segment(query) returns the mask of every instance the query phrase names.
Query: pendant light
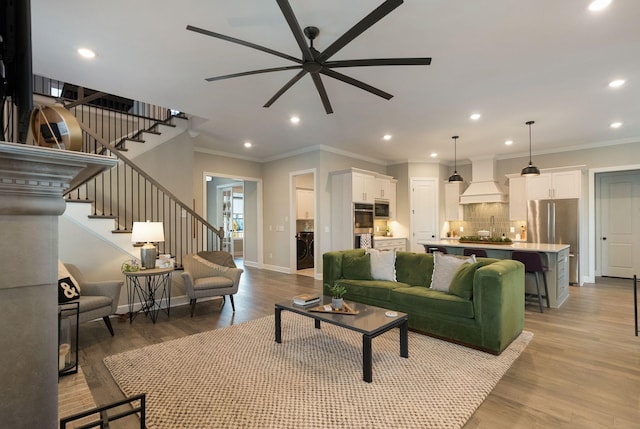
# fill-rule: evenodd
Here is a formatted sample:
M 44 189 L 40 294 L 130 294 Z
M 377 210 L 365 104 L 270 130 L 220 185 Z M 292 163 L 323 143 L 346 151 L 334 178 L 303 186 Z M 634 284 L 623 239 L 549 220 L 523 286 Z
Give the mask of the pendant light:
M 457 140 L 460 136 L 453 136 L 454 142 L 454 174 L 449 177 L 448 181 L 451 182 L 462 182 L 464 181 L 461 175 L 458 174 L 457 169 Z
M 529 128 L 529 146 L 530 158 L 528 166 L 522 169 L 521 174 L 523 176 L 536 176 L 540 175 L 540 171 L 537 167 L 532 164 L 531 149 L 531 125 L 534 124 L 534 121 L 527 121 L 526 124 Z

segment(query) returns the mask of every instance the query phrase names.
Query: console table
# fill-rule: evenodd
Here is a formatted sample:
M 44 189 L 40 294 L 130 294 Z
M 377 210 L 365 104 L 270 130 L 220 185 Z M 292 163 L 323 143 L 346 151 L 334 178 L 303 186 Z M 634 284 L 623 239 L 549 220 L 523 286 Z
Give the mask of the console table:
M 155 325 L 159 313 L 163 308 L 164 302 L 164 310 L 169 318 L 170 312 L 171 286 L 171 278 L 174 268 L 154 268 L 125 273 L 128 296 L 129 314 L 130 324 L 133 320 L 138 312 L 134 310 L 136 296 L 140 303 L 142 311 L 150 318 Z

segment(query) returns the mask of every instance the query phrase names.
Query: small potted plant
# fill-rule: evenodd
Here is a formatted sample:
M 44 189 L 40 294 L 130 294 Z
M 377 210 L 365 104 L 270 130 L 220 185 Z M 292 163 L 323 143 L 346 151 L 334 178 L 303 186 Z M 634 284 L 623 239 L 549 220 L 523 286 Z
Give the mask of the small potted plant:
M 337 310 L 341 309 L 343 305 L 343 296 L 347 291 L 345 287 L 334 282 L 334 285 L 330 287 L 330 291 L 332 299 L 332 307 Z

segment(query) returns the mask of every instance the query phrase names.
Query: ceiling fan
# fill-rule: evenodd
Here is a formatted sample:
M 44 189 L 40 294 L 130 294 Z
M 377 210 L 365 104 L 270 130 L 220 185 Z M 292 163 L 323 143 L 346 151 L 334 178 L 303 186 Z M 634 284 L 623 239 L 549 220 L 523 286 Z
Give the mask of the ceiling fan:
M 397 58 L 344 60 L 330 61 L 331 57 L 366 30 L 403 3 L 403 0 L 387 0 L 347 31 L 321 53 L 313 47 L 313 41 L 318 35 L 320 30 L 316 27 L 310 26 L 306 27 L 302 30 L 290 5 L 288 0 L 276 0 L 291 30 L 302 53 L 302 59 L 249 42 L 193 26 L 187 25 L 187 30 L 245 46 L 292 61 L 298 65 L 279 67 L 255 70 L 204 79 L 209 82 L 243 76 L 287 70 L 300 69 L 298 73 L 285 84 L 263 107 L 269 107 L 281 96 L 299 80 L 309 72 L 312 78 L 327 114 L 334 113 L 320 75 L 325 75 L 357 87 L 386 99 L 391 99 L 393 95 L 334 70 L 334 68 L 373 66 L 426 65 L 431 64 L 431 58 Z M 310 41 L 310 46 L 306 44 L 305 35 Z

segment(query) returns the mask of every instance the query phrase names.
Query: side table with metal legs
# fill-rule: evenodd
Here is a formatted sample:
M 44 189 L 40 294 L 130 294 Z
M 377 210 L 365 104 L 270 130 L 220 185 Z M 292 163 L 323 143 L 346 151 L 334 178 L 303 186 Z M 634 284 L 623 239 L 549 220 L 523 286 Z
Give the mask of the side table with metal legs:
M 139 311 L 134 311 L 137 296 L 142 311 L 149 317 L 155 325 L 159 311 L 164 310 L 169 318 L 170 314 L 171 284 L 171 278 L 174 268 L 154 268 L 125 273 L 128 297 L 129 313 L 130 324 L 136 316 Z

